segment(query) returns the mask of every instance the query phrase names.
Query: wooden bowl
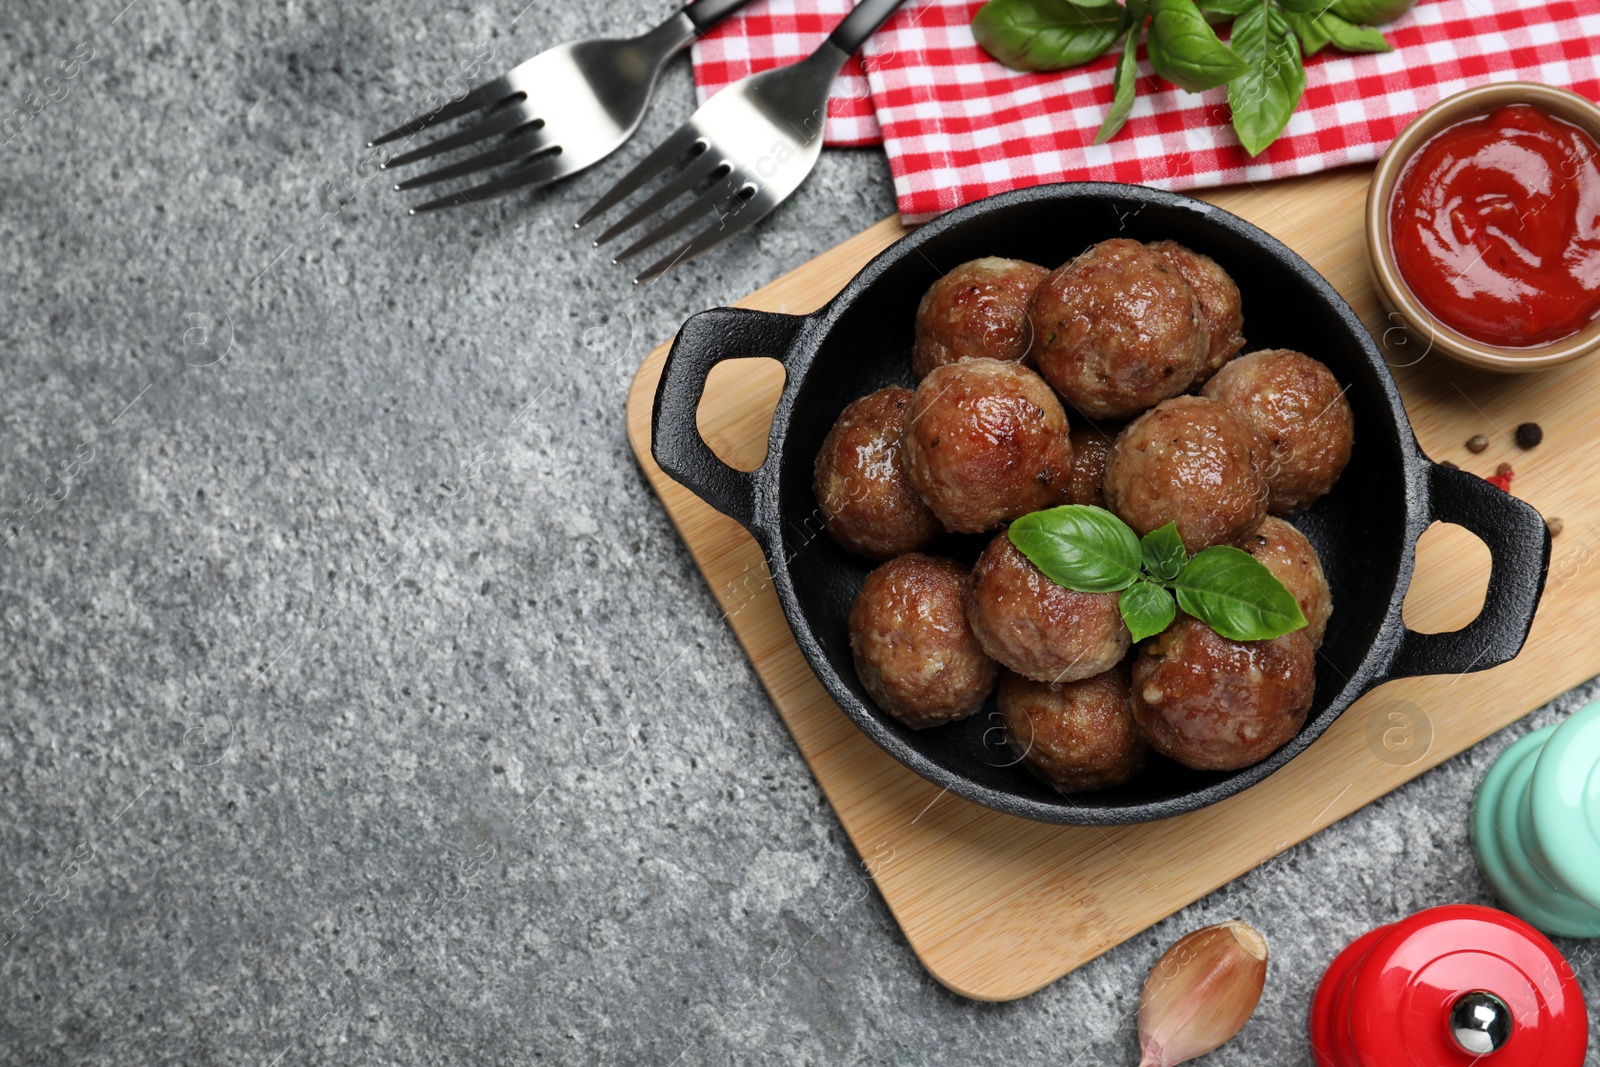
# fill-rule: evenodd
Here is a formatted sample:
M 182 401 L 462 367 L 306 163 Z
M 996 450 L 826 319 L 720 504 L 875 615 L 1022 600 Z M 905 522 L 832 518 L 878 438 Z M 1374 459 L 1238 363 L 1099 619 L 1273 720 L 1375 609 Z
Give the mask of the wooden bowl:
M 1571 91 L 1537 83 L 1511 82 L 1482 85 L 1447 97 L 1415 118 L 1388 147 L 1375 170 L 1366 205 L 1366 229 L 1370 264 L 1380 298 L 1416 344 L 1473 367 L 1500 372 L 1525 373 L 1562 365 L 1600 350 L 1600 318 L 1573 335 L 1544 345 L 1518 348 L 1498 346 L 1471 338 L 1444 324 L 1413 295 L 1398 271 L 1389 238 L 1388 215 L 1394 187 L 1413 154 L 1439 131 L 1459 121 L 1511 103 L 1528 103 L 1580 128 L 1600 142 L 1600 106 Z

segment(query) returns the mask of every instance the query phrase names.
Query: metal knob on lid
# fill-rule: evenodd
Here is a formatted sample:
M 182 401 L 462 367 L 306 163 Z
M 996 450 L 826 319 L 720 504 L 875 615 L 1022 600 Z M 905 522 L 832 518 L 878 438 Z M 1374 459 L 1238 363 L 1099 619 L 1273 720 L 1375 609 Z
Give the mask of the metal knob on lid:
M 1449 1021 L 1452 1037 L 1462 1050 L 1476 1056 L 1487 1055 L 1504 1047 L 1510 1039 L 1514 1025 L 1514 1019 L 1507 1005 L 1491 992 L 1476 990 L 1460 996 L 1452 1006 Z
M 1600 702 L 1583 708 L 1562 723 L 1537 730 L 1518 740 L 1498 759 L 1485 778 L 1475 799 L 1472 820 L 1473 847 L 1482 873 L 1506 908 L 1541 930 L 1561 937 L 1600 938 Z
M 1310 1036 L 1317 1067 L 1582 1067 L 1588 1044 L 1587 1011 L 1571 968 L 1547 938 L 1512 914 L 1474 905 L 1453 905 L 1430 909 L 1360 937 L 1334 959 L 1317 990 L 1311 1011 Z

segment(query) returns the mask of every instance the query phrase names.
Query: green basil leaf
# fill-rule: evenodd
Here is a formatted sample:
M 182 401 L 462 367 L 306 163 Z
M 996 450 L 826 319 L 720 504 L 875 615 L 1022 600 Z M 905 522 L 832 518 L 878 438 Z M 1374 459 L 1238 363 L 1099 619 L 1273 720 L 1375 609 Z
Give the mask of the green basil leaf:
M 1132 636 L 1133 642 L 1138 642 L 1163 631 L 1173 622 L 1176 612 L 1173 596 L 1167 589 L 1148 580 L 1140 580 L 1120 593 L 1118 600 L 1119 611 Z
M 1330 12 L 1324 14 L 1315 20 L 1318 27 L 1324 32 L 1335 47 L 1346 52 L 1385 52 L 1393 49 L 1380 31 L 1370 26 L 1356 25 Z
M 1306 14 L 1314 17 L 1328 11 L 1334 0 L 1277 0 L 1277 4 L 1285 13 Z M 1250 0 L 1251 6 L 1258 6 L 1262 0 Z
M 1189 557 L 1174 521 L 1164 525 L 1141 538 L 1141 549 L 1145 570 L 1155 578 L 1167 581 L 1175 579 Z
M 1009 68 L 1024 71 L 1054 71 L 1087 63 L 1109 50 L 1130 19 L 1125 9 L 1112 0 L 989 0 L 973 18 L 972 29 L 980 47 Z
M 1353 23 L 1371 25 L 1392 21 L 1409 11 L 1416 0 L 1334 0 L 1329 9 L 1336 15 Z
M 1148 39 L 1148 51 L 1152 65 L 1158 74 L 1189 92 L 1200 92 L 1228 82 L 1246 72 L 1248 68 L 1242 59 L 1220 40 L 1192 0 L 1151 0 L 1152 15 Z
M 1253 3 L 1258 3 L 1260 0 L 1196 0 L 1197 7 L 1204 13 L 1228 16 L 1236 16 L 1240 14 Z
M 1233 124 L 1241 142 L 1252 157 L 1258 155 L 1274 141 L 1287 124 L 1303 94 L 1306 80 L 1298 43 L 1281 11 L 1268 0 L 1261 0 L 1260 4 L 1249 9 L 1234 22 L 1231 41 L 1234 51 L 1247 65 L 1248 71 L 1229 84 L 1229 101 L 1233 114 Z
M 1331 41 L 1319 18 L 1312 15 L 1286 11 L 1285 18 L 1288 24 L 1300 40 L 1303 55 L 1314 55 Z
M 1202 551 L 1189 560 L 1173 584 L 1179 606 L 1229 640 L 1243 641 L 1271 639 L 1308 625 L 1295 598 L 1265 566 L 1247 552 L 1228 546 L 1216 546 Z
M 1126 589 L 1140 578 L 1142 560 L 1137 535 L 1121 520 L 1105 509 L 1082 505 L 1066 505 L 1022 516 L 1009 527 L 1009 540 L 1052 581 L 1067 588 L 1087 592 L 1112 592 Z
M 1116 134 L 1123 126 L 1135 101 L 1138 74 L 1136 54 L 1140 35 L 1144 25 L 1144 18 L 1140 17 L 1128 30 L 1122 53 L 1115 69 L 1113 102 L 1093 140 L 1096 145 L 1103 144 Z

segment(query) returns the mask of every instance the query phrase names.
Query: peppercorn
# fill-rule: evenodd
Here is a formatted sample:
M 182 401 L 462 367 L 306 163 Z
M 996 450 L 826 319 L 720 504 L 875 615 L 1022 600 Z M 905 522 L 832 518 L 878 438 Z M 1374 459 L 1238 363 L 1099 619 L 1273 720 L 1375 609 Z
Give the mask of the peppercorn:
M 1458 464 L 1448 460 L 1440 461 L 1440 466 L 1454 470 L 1459 470 L 1461 469 Z
M 1502 490 L 1509 492 L 1514 473 L 1512 466 L 1508 463 L 1502 462 L 1498 466 L 1494 475 L 1489 476 L 1486 480 Z
M 1515 433 L 1515 438 L 1519 447 L 1523 449 L 1531 449 L 1542 443 L 1543 433 L 1541 426 L 1534 422 L 1526 422 L 1517 426 Z
M 1496 469 L 1496 475 L 1504 477 L 1510 476 L 1514 474 L 1514 470 L 1512 466 L 1509 462 L 1501 462 Z
M 1559 517 L 1551 517 L 1546 520 L 1547 527 L 1552 537 L 1560 534 L 1564 528 L 1564 521 Z
M 1486 450 L 1489 444 L 1488 440 L 1483 434 L 1477 434 L 1470 438 L 1466 443 L 1468 450 L 1474 453 L 1481 453 Z

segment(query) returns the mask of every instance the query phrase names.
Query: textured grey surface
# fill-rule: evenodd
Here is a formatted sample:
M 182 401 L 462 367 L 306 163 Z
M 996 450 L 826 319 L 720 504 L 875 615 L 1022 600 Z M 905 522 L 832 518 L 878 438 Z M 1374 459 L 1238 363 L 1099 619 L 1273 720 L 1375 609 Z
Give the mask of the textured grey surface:
M 570 36 L 627 31 L 665 14 L 664 3 L 422 4 L 12 3 L 0 15 L 0 115 L 41 93 L 39 113 L 0 136 L 0 260 L 5 276 L 0 500 L 7 514 L 1 588 L 0 1059 L 8 1063 L 1135 1063 L 1132 1010 L 1145 972 L 1164 946 L 1188 928 L 1240 914 L 1266 931 L 1276 953 L 1262 1010 L 1214 1064 L 1308 1064 L 1303 1019 L 1314 982 L 1335 950 L 1361 931 L 1439 902 L 1488 900 L 1466 847 L 1469 791 L 1510 738 L 1579 704 L 1579 693 L 1415 782 L 1023 1002 L 983 1006 L 947 994 L 915 962 L 629 454 L 621 407 L 636 362 L 690 311 L 731 300 L 893 210 L 886 165 L 875 152 L 830 152 L 795 202 L 748 238 L 639 291 L 572 236 L 568 223 L 640 147 L 546 195 L 419 221 L 405 218 L 359 146 L 492 43 L 499 66 Z M 649 128 L 662 130 L 691 106 L 683 64 L 666 80 Z M 1568 944 L 1587 989 L 1600 991 L 1600 965 L 1588 947 Z M 76 76 L 44 83 L 59 58 Z

